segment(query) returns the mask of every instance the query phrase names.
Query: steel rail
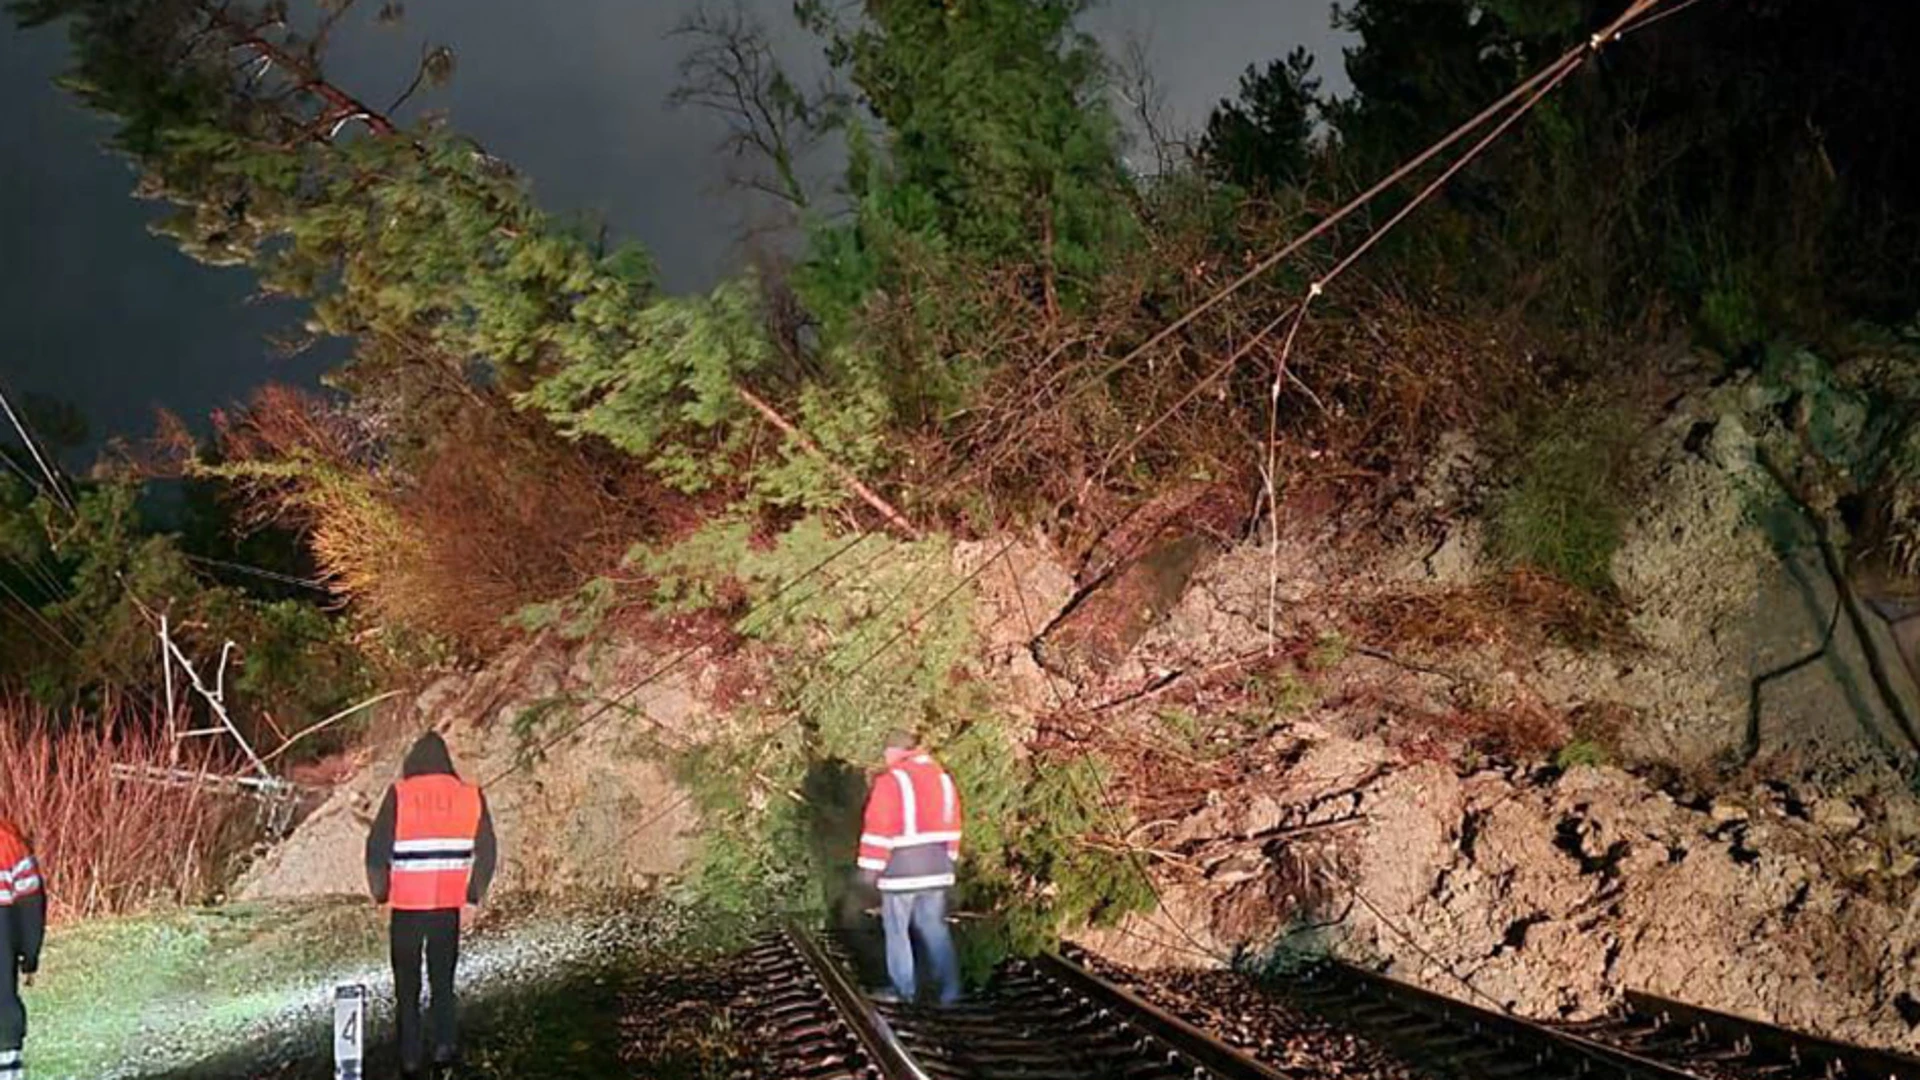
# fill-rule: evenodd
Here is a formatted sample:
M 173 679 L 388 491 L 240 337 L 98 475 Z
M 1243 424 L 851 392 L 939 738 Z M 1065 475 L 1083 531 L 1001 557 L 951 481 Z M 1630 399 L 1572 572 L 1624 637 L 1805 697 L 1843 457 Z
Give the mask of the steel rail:
M 1576 1074 L 1610 1076 L 1639 1080 L 1702 1080 L 1700 1074 L 1573 1031 L 1511 1014 L 1492 1011 L 1381 974 L 1336 961 L 1328 961 L 1322 968 L 1415 1016 L 1424 1016 L 1474 1036 L 1502 1039 L 1519 1048 L 1534 1048 L 1536 1062 L 1542 1065 L 1556 1051 L 1577 1063 Z M 1422 1034 L 1404 1027 L 1413 1037 Z
M 1754 1056 L 1768 1058 L 1805 1070 L 1808 1074 L 1844 1080 L 1920 1080 L 1920 1059 L 1889 1052 L 1869 1049 L 1805 1034 L 1755 1020 L 1694 1006 L 1631 990 L 1625 995 L 1630 1013 L 1656 1021 L 1663 1026 L 1679 1026 L 1706 1037 L 1702 1040 L 1747 1047 Z
M 870 1071 L 886 1080 L 930 1080 L 928 1075 L 899 1042 L 885 1021 L 848 977 L 843 967 L 826 954 L 802 928 L 790 922 L 784 932 L 793 947 L 806 961 L 835 1011 L 855 1037 L 868 1062 Z
M 1287 1074 L 1263 1064 L 1204 1031 L 1085 968 L 1055 951 L 1037 956 L 1032 963 L 1041 973 L 1075 992 L 1100 1003 L 1127 1022 L 1180 1053 L 1221 1080 L 1290 1080 Z

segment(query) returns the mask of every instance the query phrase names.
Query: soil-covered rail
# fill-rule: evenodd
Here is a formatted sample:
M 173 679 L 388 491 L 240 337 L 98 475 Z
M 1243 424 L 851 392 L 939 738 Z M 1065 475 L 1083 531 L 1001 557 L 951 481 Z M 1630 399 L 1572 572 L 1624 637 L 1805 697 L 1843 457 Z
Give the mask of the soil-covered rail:
M 1263 1062 L 1169 1010 L 1205 1015 L 1196 1003 L 1168 1005 L 1060 954 L 1010 962 L 965 1003 L 945 1010 L 871 1000 L 861 988 L 861 964 L 847 940 L 790 929 L 757 945 L 746 956 L 756 974 L 752 998 L 764 1044 L 760 1056 L 779 1078 L 886 1080 L 1303 1080 L 1317 1077 L 1373 1075 L 1357 1062 L 1273 1057 Z M 1920 1060 L 1854 1047 L 1645 995 L 1631 995 L 1620 1013 L 1581 1024 L 1544 1023 L 1477 1007 L 1352 966 L 1330 962 L 1243 993 L 1237 1013 L 1270 995 L 1361 1039 L 1390 1049 L 1405 1065 L 1379 1075 L 1425 1075 L 1441 1080 L 1592 1080 L 1920 1080 Z
M 1581 1024 L 1542 1023 L 1474 1006 L 1348 965 L 1329 962 L 1279 984 L 1281 993 L 1302 1007 L 1374 1037 L 1438 1075 L 1476 1080 L 1586 1078 L 1608 1077 L 1641 1080 L 1920 1080 L 1920 1060 L 1836 1043 L 1756 1022 L 1639 994 L 1631 994 L 1624 1009 L 1606 1018 Z

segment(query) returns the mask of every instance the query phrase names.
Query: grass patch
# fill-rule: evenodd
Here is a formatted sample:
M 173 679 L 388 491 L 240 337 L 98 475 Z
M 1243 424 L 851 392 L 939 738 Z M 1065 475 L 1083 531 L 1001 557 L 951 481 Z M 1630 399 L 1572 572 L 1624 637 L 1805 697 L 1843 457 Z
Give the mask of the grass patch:
M 1564 745 L 1555 755 L 1555 766 L 1563 771 L 1579 767 L 1600 767 L 1611 763 L 1611 756 L 1605 747 L 1593 739 L 1577 737 Z
M 1611 560 L 1621 544 L 1627 513 L 1627 469 L 1633 429 L 1626 410 L 1577 399 L 1538 417 L 1517 433 L 1512 461 L 1513 482 L 1493 505 L 1489 540 L 1493 556 L 1510 567 L 1541 570 L 1584 590 L 1599 593 L 1612 589 Z
M 237 905 L 104 920 L 57 928 L 50 934 L 36 986 L 25 991 L 30 1017 L 29 1058 L 35 1076 L 87 1080 L 124 1073 L 151 1062 L 153 1040 L 213 1043 L 242 1036 L 251 1025 L 284 1009 L 290 1001 L 328 992 L 335 979 L 384 963 L 385 939 L 380 910 L 360 901 L 293 905 Z
M 1306 658 L 1307 670 L 1315 672 L 1324 672 L 1337 667 L 1347 659 L 1351 650 L 1351 645 L 1345 636 L 1336 631 L 1327 631 L 1318 635 Z

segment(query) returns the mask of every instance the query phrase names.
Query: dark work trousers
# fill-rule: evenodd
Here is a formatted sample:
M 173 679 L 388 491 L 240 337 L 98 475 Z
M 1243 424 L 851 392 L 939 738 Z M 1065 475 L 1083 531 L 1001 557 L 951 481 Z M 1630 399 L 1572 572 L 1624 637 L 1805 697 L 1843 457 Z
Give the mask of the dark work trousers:
M 0 1080 L 14 1080 L 24 1075 L 21 1053 L 26 1032 L 27 1019 L 25 1009 L 18 992 L 17 959 L 9 956 L 4 958 L 4 973 L 0 977 Z
M 430 991 L 431 1059 L 434 1063 L 451 1063 L 457 1056 L 457 1002 L 454 986 L 460 935 L 458 908 L 445 910 L 392 912 L 390 940 L 396 997 L 396 1017 L 402 1070 L 415 1073 L 427 1063 L 425 1048 L 427 1033 L 422 1030 L 420 1011 L 423 952 Z
M 18 980 L 19 959 L 16 953 L 12 918 L 8 917 L 8 909 L 0 907 L 0 1080 L 12 1080 L 22 1075 L 21 1054 L 27 1027 L 27 1015 L 19 993 Z

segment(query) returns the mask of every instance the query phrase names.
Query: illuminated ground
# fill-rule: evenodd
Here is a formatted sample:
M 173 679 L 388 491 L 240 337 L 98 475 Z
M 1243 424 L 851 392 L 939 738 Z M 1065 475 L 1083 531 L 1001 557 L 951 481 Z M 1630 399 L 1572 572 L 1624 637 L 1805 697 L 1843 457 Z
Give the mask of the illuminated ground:
M 376 999 L 370 1056 L 379 1076 L 390 1070 L 392 1054 L 382 914 L 367 903 L 345 900 L 271 905 L 247 904 L 93 923 L 54 932 L 47 945 L 40 979 L 27 998 L 31 1014 L 28 1057 L 35 1076 L 65 1080 L 298 1078 L 331 1076 L 329 1020 L 333 987 L 342 982 L 366 982 Z M 617 1051 L 612 1013 L 628 964 L 669 933 L 667 918 L 615 903 L 562 912 L 515 909 L 509 903 L 464 944 L 461 980 L 472 1076 L 598 1076 Z

